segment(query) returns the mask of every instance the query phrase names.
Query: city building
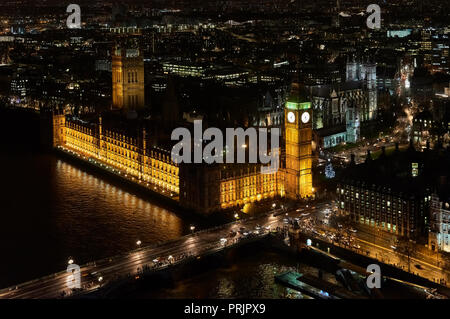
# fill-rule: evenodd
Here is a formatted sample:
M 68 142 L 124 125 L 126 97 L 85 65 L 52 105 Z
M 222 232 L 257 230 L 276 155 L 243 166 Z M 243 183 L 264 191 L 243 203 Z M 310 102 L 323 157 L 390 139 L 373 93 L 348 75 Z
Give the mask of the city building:
M 346 81 L 342 83 L 334 83 L 322 85 L 309 86 L 309 94 L 313 110 L 313 118 L 314 140 L 317 146 L 324 149 L 333 147 L 345 142 L 356 143 L 360 138 L 360 124 L 376 119 L 378 101 L 377 92 L 376 63 L 360 63 L 354 62 L 347 62 L 346 69 Z
M 346 70 L 346 81 L 349 82 L 357 81 L 358 82 L 362 82 L 362 85 L 366 92 L 367 92 L 365 97 L 366 103 L 360 111 L 360 119 L 362 122 L 375 119 L 377 114 L 377 67 L 376 63 L 368 62 L 356 62 L 354 60 L 347 62 Z
M 286 104 L 285 113 L 286 164 L 286 193 L 289 198 L 297 199 L 299 197 L 304 198 L 313 195 L 312 178 L 312 163 L 313 159 L 312 152 L 312 113 L 311 104 L 308 100 L 305 88 L 294 82 L 292 86 L 291 94 Z
M 53 138 L 52 143 L 55 148 L 80 156 L 85 160 L 95 163 L 108 170 L 123 176 L 179 203 L 182 207 L 202 213 L 209 213 L 227 208 L 240 207 L 246 204 L 270 198 L 283 197 L 295 199 L 315 196 L 312 185 L 312 115 L 311 105 L 300 92 L 300 86 L 296 83 L 292 83 L 292 91 L 285 112 L 288 120 L 286 126 L 286 168 L 281 164 L 278 170 L 262 173 L 260 164 L 199 164 L 173 163 L 171 156 L 171 146 L 155 142 L 156 137 L 151 134 L 152 127 L 151 123 L 132 124 L 113 120 L 106 121 L 101 117 L 92 121 L 85 121 L 62 114 L 52 114 Z
M 172 61 L 174 62 L 164 62 L 162 66 L 163 66 L 163 70 L 165 74 L 172 74 L 184 77 L 204 77 L 207 69 L 206 65 L 184 62 Z
M 102 59 L 100 60 L 96 60 L 95 63 L 95 71 L 101 71 L 108 72 L 112 72 L 112 64 L 110 60 Z
M 360 118 L 362 110 L 366 109 L 367 101 L 366 99 L 367 95 L 359 82 L 346 82 L 342 84 L 333 86 L 329 85 L 315 87 L 311 89 L 312 101 L 312 106 L 314 111 L 313 122 L 314 134 L 317 145 L 324 148 L 330 148 L 345 142 L 349 142 L 354 143 L 359 140 L 359 136 Z
M 351 166 L 344 171 L 339 179 L 337 190 L 338 205 L 341 212 L 349 215 L 354 222 L 363 224 L 371 227 L 376 231 L 383 231 L 414 239 L 427 239 L 430 226 L 430 211 L 431 195 L 434 190 L 444 189 L 447 185 L 447 177 L 449 173 L 448 161 L 450 154 L 448 150 L 440 149 L 427 149 L 422 152 L 415 151 L 412 141 L 407 151 L 401 152 L 397 148 L 392 155 L 387 156 L 384 149 L 378 159 L 372 160 L 370 151 L 364 164 L 355 165 L 353 158 Z
M 450 245 L 449 241 L 450 235 L 450 199 L 448 196 L 445 201 L 440 200 L 439 196 L 434 193 L 431 196 L 431 206 L 430 211 L 431 223 L 428 246 L 432 251 L 441 251 L 450 252 Z
M 450 101 L 446 99 L 438 98 L 433 100 L 433 106 L 431 110 L 425 110 L 417 114 L 413 119 L 412 134 L 414 143 L 420 147 L 424 148 L 428 142 L 434 144 L 439 142 L 445 145 L 450 143 Z
M 112 90 L 113 107 L 117 109 L 127 110 L 138 110 L 144 108 L 145 104 L 144 84 L 144 66 L 143 53 L 132 40 L 128 40 L 116 45 L 112 55 L 112 80 L 113 92 Z

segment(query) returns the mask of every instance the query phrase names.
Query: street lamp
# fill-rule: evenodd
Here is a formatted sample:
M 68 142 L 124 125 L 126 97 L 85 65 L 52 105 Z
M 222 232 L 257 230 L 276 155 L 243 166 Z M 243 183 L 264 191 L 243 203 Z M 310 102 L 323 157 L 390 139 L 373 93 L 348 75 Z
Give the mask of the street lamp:
M 239 218 L 239 214 L 237 212 L 234 216 L 235 219 L 238 219 Z
M 141 240 L 137 240 L 136 244 L 139 248 L 140 247 L 142 243 Z
M 68 261 L 69 266 L 70 265 L 74 263 L 74 261 L 71 257 Z
M 192 225 L 190 227 L 191 232 L 193 233 L 195 229 L 195 227 L 196 226 Z
M 274 209 L 276 207 L 276 203 L 273 203 L 272 206 Z

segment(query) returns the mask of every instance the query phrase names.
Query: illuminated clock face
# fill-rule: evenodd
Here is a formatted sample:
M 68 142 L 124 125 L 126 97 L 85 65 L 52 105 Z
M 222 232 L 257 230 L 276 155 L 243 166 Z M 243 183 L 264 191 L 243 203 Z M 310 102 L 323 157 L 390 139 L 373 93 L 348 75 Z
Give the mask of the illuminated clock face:
M 295 122 L 295 114 L 293 112 L 289 112 L 287 115 L 288 122 L 293 123 Z
M 310 114 L 308 112 L 304 112 L 301 117 L 303 123 L 308 123 L 310 119 Z

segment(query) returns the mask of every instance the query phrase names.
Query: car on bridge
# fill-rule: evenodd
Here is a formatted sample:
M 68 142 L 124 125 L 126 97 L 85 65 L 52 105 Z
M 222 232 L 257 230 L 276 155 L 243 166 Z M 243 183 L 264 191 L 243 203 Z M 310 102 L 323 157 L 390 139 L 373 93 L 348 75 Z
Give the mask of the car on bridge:
M 232 238 L 236 236 L 237 234 L 237 232 L 233 230 L 232 229 L 229 233 L 228 237 Z
M 153 260 L 154 265 L 159 266 L 163 261 L 164 260 L 160 257 L 158 257 L 154 259 Z

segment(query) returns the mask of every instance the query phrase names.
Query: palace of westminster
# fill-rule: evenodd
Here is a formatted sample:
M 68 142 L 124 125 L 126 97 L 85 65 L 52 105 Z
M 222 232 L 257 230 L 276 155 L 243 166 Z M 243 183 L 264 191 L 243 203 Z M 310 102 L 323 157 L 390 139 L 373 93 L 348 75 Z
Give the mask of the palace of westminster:
M 261 200 L 282 197 L 294 199 L 310 197 L 314 196 L 312 181 L 312 164 L 313 160 L 312 145 L 312 113 L 311 104 L 303 95 L 301 86 L 297 83 L 292 83 L 290 96 L 284 110 L 285 119 L 281 167 L 277 171 L 266 174 L 261 173 L 261 164 L 175 164 L 171 158 L 171 146 L 156 142 L 157 138 L 151 126 L 143 124 L 117 125 L 107 113 L 88 122 L 56 112 L 52 112 L 52 140 L 54 148 L 75 154 L 135 181 L 164 196 L 178 202 L 181 207 L 203 213 L 209 213 L 223 209 L 238 207 Z M 124 113 L 144 108 L 144 65 L 142 53 L 139 49 L 128 49 L 116 45 L 112 58 L 113 108 Z

